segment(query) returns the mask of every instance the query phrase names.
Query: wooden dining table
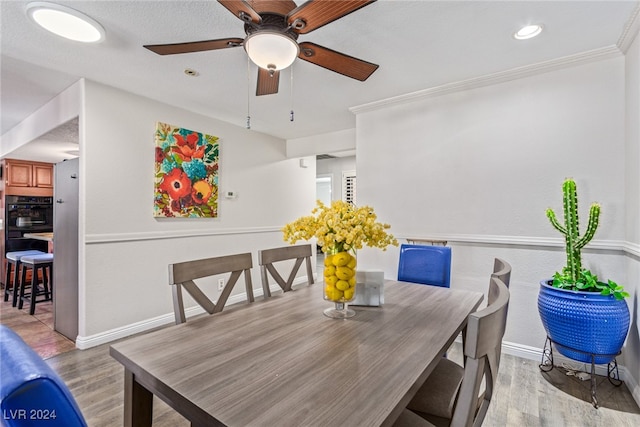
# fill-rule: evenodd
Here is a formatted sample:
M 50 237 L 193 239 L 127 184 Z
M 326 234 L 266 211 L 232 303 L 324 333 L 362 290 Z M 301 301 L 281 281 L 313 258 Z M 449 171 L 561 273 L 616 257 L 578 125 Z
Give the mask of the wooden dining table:
M 233 305 L 214 315 L 206 315 L 110 345 L 110 354 L 125 367 L 124 426 L 151 426 L 153 395 L 157 396 L 189 420 L 192 426 L 366 426 L 391 425 L 465 326 L 468 315 L 477 309 L 483 298 L 482 293 L 386 280 L 384 288 L 385 304 L 379 307 L 353 307 L 357 316 L 347 319 L 334 319 L 323 316 L 323 310 L 333 304 L 322 299 L 322 284 L 307 286 L 251 303 Z

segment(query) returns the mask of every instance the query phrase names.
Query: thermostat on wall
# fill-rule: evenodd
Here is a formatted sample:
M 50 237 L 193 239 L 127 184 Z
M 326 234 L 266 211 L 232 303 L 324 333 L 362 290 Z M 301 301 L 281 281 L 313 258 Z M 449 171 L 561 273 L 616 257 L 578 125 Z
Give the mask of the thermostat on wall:
M 225 194 L 225 198 L 229 199 L 233 199 L 237 198 L 238 194 L 237 192 L 233 191 L 226 191 Z

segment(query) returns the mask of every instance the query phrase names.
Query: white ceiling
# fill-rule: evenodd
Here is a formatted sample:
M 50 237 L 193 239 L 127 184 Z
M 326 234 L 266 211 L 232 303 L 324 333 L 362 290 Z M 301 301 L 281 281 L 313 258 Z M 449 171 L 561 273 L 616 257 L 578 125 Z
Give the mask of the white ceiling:
M 349 108 L 386 98 L 590 51 L 618 45 L 633 17 L 638 14 L 639 0 L 613 1 L 425 1 L 381 0 L 306 35 L 301 35 L 298 41 L 310 41 L 381 66 L 366 82 L 360 82 L 300 60 L 293 64 L 293 97 L 288 70 L 282 71 L 279 94 L 255 97 L 256 68 L 252 65 L 249 79 L 247 75 L 247 56 L 242 48 L 167 56 L 159 56 L 143 48 L 143 44 L 158 44 L 244 36 L 243 23 L 216 1 L 55 1 L 83 12 L 102 24 L 106 31 L 106 40 L 100 44 L 84 45 L 55 36 L 38 27 L 28 19 L 25 11 L 28 1 L 3 0 L 0 4 L 1 26 L 1 134 L 5 133 L 46 102 L 82 77 L 206 115 L 245 126 L 249 101 L 252 130 L 290 139 L 355 127 L 355 117 Z M 540 37 L 526 41 L 517 41 L 511 36 L 520 26 L 539 22 L 546 28 Z M 198 70 L 198 78 L 184 75 L 185 67 Z M 296 120 L 288 120 L 292 103 Z

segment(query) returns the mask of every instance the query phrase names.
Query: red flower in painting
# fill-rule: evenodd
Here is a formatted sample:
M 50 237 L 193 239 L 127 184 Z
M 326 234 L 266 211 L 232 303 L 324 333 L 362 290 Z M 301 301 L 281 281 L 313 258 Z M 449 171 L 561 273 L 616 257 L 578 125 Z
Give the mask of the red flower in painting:
M 186 139 L 179 134 L 174 134 L 175 140 L 176 138 L 177 146 L 172 147 L 172 150 L 184 161 L 189 161 L 194 158 L 203 158 L 205 151 L 205 146 L 197 146 L 198 138 L 198 134 L 194 132 L 186 136 Z
M 164 153 L 161 147 L 156 147 L 155 150 L 155 159 L 156 163 L 161 163 L 164 159 Z
M 165 175 L 159 187 L 163 191 L 169 194 L 170 198 L 174 200 L 177 200 L 191 194 L 191 182 L 188 176 L 180 168 L 175 168 L 170 173 Z

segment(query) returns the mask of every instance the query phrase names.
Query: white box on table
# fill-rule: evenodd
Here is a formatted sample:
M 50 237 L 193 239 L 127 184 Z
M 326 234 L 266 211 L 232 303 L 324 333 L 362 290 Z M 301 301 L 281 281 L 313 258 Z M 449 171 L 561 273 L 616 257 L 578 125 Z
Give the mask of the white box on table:
M 384 271 L 363 270 L 365 271 L 357 270 L 356 273 L 356 291 L 354 300 L 348 304 L 359 306 L 381 306 L 384 302 Z

